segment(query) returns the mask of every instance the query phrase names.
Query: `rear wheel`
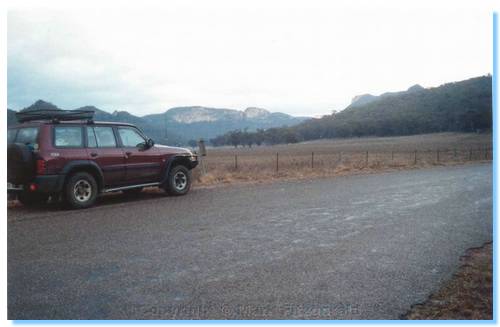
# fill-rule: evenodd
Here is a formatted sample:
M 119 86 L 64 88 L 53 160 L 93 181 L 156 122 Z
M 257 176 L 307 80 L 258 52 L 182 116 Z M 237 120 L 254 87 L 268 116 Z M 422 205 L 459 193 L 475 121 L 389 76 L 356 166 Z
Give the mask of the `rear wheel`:
M 23 205 L 28 206 L 39 206 L 47 203 L 49 197 L 50 196 L 45 194 L 39 193 L 23 192 L 19 193 L 17 198 Z
M 181 165 L 177 165 L 170 170 L 168 178 L 165 186 L 164 187 L 166 192 L 171 195 L 182 195 L 186 194 L 189 190 L 191 185 L 191 174 L 189 170 L 185 166 Z
M 71 208 L 76 209 L 88 208 L 94 204 L 97 197 L 98 191 L 98 187 L 94 177 L 86 172 L 79 172 L 70 176 L 67 181 L 65 185 L 64 194 L 65 201 L 67 205 Z

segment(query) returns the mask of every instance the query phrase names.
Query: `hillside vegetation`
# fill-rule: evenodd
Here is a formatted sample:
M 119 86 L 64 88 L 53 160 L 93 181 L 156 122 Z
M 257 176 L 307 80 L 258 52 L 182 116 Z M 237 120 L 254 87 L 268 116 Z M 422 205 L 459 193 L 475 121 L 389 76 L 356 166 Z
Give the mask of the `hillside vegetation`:
M 365 95 L 354 98 L 353 103 L 341 112 L 331 114 L 318 119 L 311 119 L 295 126 L 284 128 L 274 128 L 252 132 L 238 130 L 230 132 L 213 139 L 212 144 L 216 146 L 223 145 L 239 145 L 293 143 L 310 140 L 330 138 L 339 138 L 369 136 L 393 136 L 443 132 L 478 132 L 490 130 L 492 125 L 492 80 L 490 75 L 447 84 L 438 87 L 426 89 L 416 85 L 404 92 L 387 93 L 380 96 Z

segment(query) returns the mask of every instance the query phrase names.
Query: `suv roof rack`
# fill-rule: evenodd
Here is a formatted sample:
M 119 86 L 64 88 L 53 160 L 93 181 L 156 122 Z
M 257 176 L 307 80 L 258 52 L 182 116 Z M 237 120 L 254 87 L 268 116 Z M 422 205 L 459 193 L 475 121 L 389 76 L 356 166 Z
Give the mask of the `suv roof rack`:
M 60 121 L 87 120 L 91 123 L 94 115 L 94 110 L 61 110 L 45 109 L 47 110 L 22 111 L 16 113 L 16 118 L 20 123 L 39 120 L 51 120 L 56 123 Z

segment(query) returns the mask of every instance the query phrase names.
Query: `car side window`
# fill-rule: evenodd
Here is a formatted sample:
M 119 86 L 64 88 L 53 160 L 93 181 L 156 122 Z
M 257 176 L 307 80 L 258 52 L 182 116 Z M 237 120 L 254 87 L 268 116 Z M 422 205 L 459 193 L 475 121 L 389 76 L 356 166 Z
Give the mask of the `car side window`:
M 26 128 L 20 128 L 17 133 L 16 139 L 15 141 L 16 143 L 29 144 L 33 145 L 37 143 L 38 132 L 38 128 L 36 127 L 30 127 Z
M 87 139 L 87 146 L 90 148 L 96 148 L 97 146 L 97 142 L 93 127 L 86 127 Z
M 146 140 L 134 129 L 130 128 L 118 128 L 118 132 L 120 136 L 122 143 L 123 147 L 136 147 L 140 145 L 140 144 L 144 144 Z
M 54 145 L 57 147 L 82 147 L 83 145 L 82 128 L 78 126 L 58 126 L 54 128 Z
M 94 129 L 97 145 L 99 148 L 106 147 L 116 147 L 116 142 L 114 133 L 112 127 L 105 127 L 103 126 L 99 127 L 95 126 Z

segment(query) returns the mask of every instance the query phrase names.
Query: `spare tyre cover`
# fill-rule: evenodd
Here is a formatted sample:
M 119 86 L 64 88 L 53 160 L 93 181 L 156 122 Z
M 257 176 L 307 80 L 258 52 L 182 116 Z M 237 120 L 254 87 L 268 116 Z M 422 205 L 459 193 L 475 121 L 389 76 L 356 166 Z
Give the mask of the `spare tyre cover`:
M 27 145 L 19 143 L 15 143 L 13 144 L 9 144 L 7 150 L 7 178 L 8 182 L 15 184 L 24 184 L 30 182 L 34 178 L 35 174 L 35 162 L 32 149 Z

